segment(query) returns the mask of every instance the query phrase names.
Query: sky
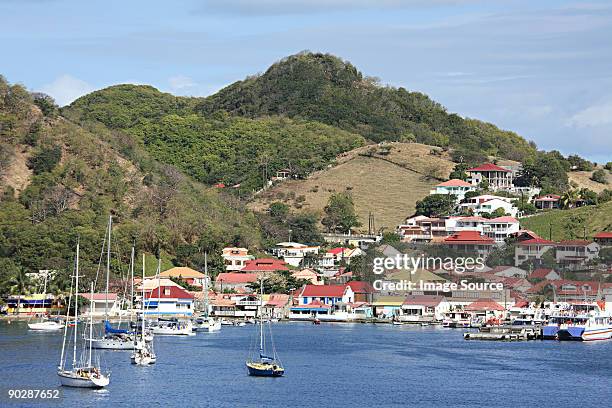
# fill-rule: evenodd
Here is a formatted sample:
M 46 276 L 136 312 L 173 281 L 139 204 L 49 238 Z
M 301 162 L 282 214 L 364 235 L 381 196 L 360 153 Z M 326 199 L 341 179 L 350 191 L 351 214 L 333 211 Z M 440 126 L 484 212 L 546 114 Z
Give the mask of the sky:
M 269 65 L 284 57 L 305 50 L 334 54 L 353 63 L 364 75 L 378 77 L 382 83 L 428 94 L 451 112 L 488 121 L 536 142 L 540 148 L 570 154 L 576 153 L 599 163 L 612 161 L 612 1 L 516 0 L 203 0 L 143 1 L 87 0 L 0 0 L 0 73 L 11 82 L 24 84 L 29 89 L 50 94 L 62 106 L 93 90 L 120 83 L 149 84 L 161 90 L 178 95 L 206 96 L 246 76 L 264 72 Z

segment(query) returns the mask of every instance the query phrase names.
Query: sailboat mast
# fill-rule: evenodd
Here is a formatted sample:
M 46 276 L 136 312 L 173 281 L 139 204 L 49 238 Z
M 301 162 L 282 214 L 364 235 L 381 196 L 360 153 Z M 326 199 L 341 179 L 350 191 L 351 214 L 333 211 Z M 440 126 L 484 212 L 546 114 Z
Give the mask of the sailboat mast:
M 205 262 L 205 274 L 203 287 L 204 295 L 204 307 L 205 317 L 208 317 L 208 301 L 209 303 L 208 294 L 208 276 L 207 257 L 207 253 L 206 250 L 204 254 Z
M 145 299 L 145 283 L 144 285 L 145 279 L 145 255 L 143 252 L 142 280 L 142 291 L 141 312 L 141 318 L 142 322 L 141 333 L 143 344 L 145 341 L 145 312 L 144 314 L 145 309 L 144 305 Z
M 89 323 L 89 351 L 88 364 L 87 368 L 92 366 L 92 353 L 93 331 L 93 303 L 94 291 L 93 282 L 91 282 L 90 287 L 91 287 L 90 292 L 90 305 L 89 318 L 90 316 Z
M 263 351 L 263 275 L 260 279 L 260 307 L 259 311 L 260 323 L 260 356 Z
M 157 317 L 159 321 L 160 312 L 161 298 L 161 276 L 160 278 L 161 272 L 161 252 L 158 259 L 157 273 L 158 287 L 158 292 L 157 313 Z
M 77 336 L 78 330 L 78 295 L 79 273 L 79 262 L 80 242 L 77 242 L 76 259 L 76 265 L 75 288 L 75 311 L 74 315 L 75 319 L 74 332 L 73 357 L 72 366 L 74 369 L 76 362 Z
M 111 240 L 112 218 L 109 214 L 108 233 L 107 252 L 106 277 L 105 300 L 105 320 L 108 320 L 108 296 L 109 286 L 110 264 Z
M 66 311 L 66 315 L 64 331 L 63 338 L 62 349 L 60 359 L 60 364 L 59 366 L 60 370 L 64 370 L 64 362 L 66 342 L 67 336 L 67 332 L 69 321 L 69 317 L 73 291 L 74 276 L 71 276 L 71 281 L 70 292 Z
M 134 308 L 134 271 L 135 253 L 135 249 L 133 244 L 131 253 L 130 270 L 131 291 L 130 306 L 130 322 L 134 321 L 133 320 Z

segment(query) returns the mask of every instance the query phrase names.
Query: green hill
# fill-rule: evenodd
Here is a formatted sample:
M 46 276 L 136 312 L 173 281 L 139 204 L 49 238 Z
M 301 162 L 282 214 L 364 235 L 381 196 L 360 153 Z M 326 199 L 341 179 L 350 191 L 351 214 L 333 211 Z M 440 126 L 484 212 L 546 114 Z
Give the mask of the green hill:
M 544 238 L 548 239 L 552 227 L 552 239 L 557 241 L 568 239 L 582 239 L 586 233 L 587 239 L 591 238 L 594 234 L 604 231 L 612 231 L 612 201 L 594 206 L 588 206 L 566 210 L 553 210 L 541 213 L 531 217 L 520 219 L 521 227 L 532 230 Z
M 82 254 L 81 267 L 86 278 L 95 275 L 108 215 L 113 214 L 115 243 L 113 253 L 119 254 L 124 271 L 129 258 L 129 249 L 134 239 L 140 252 L 154 253 L 161 249 L 166 261 L 202 267 L 203 251 L 208 250 L 215 265 L 220 267 L 219 246 L 226 244 L 237 244 L 254 247 L 261 246 L 261 230 L 253 214 L 237 204 L 228 204 L 218 192 L 193 181 L 174 167 L 157 161 L 132 138 L 100 126 L 87 130 L 65 119 L 47 99 L 29 94 L 21 85 L 10 85 L 0 76 L 0 285 L 8 284 L 10 276 L 21 268 L 28 272 L 44 269 L 70 270 L 76 241 L 80 237 Z M 117 273 L 123 268 L 116 261 L 112 270 Z
M 448 146 L 514 160 L 520 160 L 535 150 L 527 141 L 514 133 L 500 130 L 493 125 L 475 120 L 465 119 L 456 114 L 448 113 L 443 106 L 421 93 L 380 85 L 377 80 L 365 76 L 349 63 L 329 54 L 301 53 L 286 58 L 272 65 L 263 75 L 250 77 L 232 84 L 199 103 L 198 109 L 206 115 L 221 110 L 240 116 L 257 117 L 272 115 L 303 118 L 328 124 L 363 136 L 376 142 L 385 140 L 400 141 L 414 141 L 435 146 Z

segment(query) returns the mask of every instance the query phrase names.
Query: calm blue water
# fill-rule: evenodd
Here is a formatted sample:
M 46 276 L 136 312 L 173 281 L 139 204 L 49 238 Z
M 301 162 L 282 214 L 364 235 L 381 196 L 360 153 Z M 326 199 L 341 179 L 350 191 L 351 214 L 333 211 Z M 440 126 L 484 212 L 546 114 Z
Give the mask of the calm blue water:
M 540 341 L 508 343 L 463 340 L 461 330 L 426 327 L 393 326 L 389 325 L 280 323 L 273 326 L 277 348 L 286 368 L 286 376 L 282 378 L 257 378 L 247 376 L 244 365 L 254 327 L 223 327 L 220 333 L 201 333 L 189 338 L 161 337 L 155 338 L 158 363 L 150 368 L 130 365 L 128 352 L 112 351 L 101 352 L 104 362 L 113 370 L 109 389 L 98 391 L 63 388 L 62 407 L 114 406 L 147 407 L 155 406 L 276 407 L 368 407 L 372 406 L 469 407 L 567 406 L 593 407 L 610 406 L 612 399 L 612 341 L 591 343 Z M 61 334 L 28 333 L 26 324 L 0 322 L 0 388 L 4 394 L 7 388 L 54 388 L 59 385 L 55 371 L 61 347 Z M 15 403 L 7 404 L 3 397 L 0 406 L 20 406 Z

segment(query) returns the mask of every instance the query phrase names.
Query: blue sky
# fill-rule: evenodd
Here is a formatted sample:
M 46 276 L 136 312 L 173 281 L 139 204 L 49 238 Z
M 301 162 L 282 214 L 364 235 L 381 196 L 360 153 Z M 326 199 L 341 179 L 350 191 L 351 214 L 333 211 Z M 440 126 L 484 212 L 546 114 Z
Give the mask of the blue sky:
M 366 75 L 379 77 L 383 83 L 424 92 L 453 112 L 492 122 L 505 129 L 513 130 L 547 150 L 556 149 L 565 154 L 578 153 L 598 162 L 612 161 L 612 1 L 514 0 L 283 0 L 136 1 L 0 0 L 0 42 L 1 46 L 0 71 L 9 81 L 24 83 L 29 89 L 48 92 L 62 105 L 87 92 L 117 83 L 150 84 L 162 90 L 181 95 L 206 96 L 245 76 L 264 71 L 273 61 L 303 50 L 329 52 L 352 62 Z

